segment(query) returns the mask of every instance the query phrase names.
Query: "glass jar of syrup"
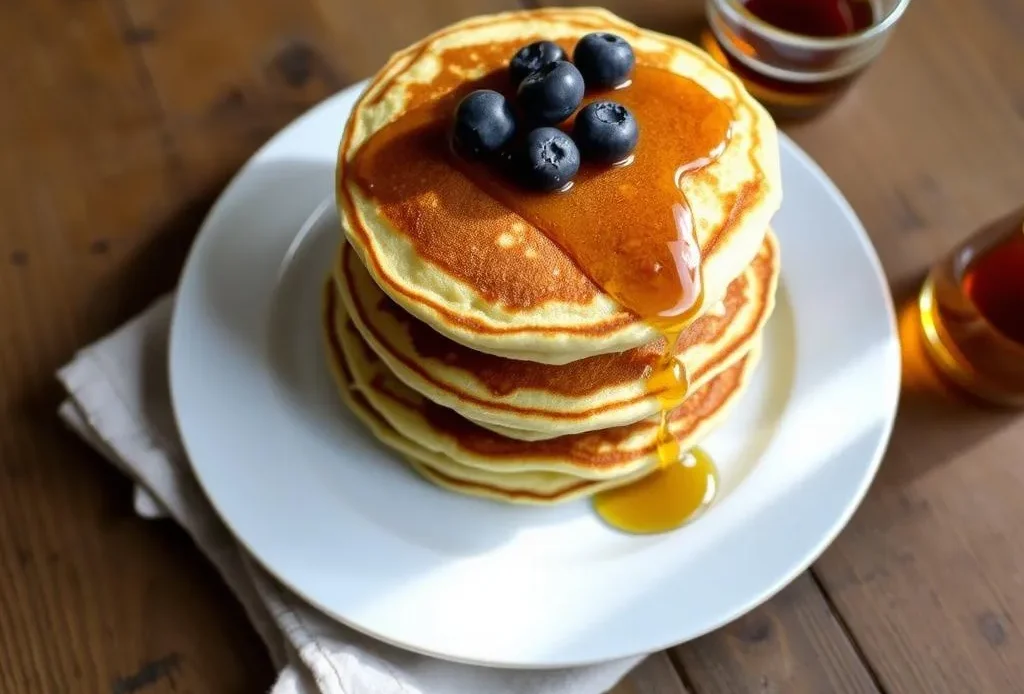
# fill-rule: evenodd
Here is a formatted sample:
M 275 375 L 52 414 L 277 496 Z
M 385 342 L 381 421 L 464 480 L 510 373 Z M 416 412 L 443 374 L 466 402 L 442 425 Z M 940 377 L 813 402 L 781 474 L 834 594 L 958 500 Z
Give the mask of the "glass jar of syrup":
M 778 118 L 806 117 L 817 113 L 836 101 L 880 53 L 892 29 L 911 0 L 706 0 L 708 27 L 701 39 L 704 48 L 721 64 L 731 69 L 744 83 L 749 92 Z
M 950 381 L 973 394 L 991 402 L 1012 406 L 1024 406 L 1024 207 L 988 225 L 952 251 L 932 268 L 922 288 L 919 299 L 920 319 L 926 351 L 941 373 Z

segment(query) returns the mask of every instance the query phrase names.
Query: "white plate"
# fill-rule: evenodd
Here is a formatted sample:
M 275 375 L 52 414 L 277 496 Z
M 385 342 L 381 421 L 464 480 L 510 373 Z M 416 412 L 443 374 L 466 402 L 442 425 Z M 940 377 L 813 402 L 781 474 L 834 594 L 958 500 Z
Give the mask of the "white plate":
M 706 443 L 722 470 L 724 495 L 701 519 L 675 532 L 642 538 L 618 533 L 601 524 L 585 501 L 552 509 L 516 507 L 458 496 L 427 485 L 371 437 L 339 401 L 325 362 L 319 327 L 319 294 L 340 233 L 331 201 L 335 150 L 347 115 L 362 85 L 353 86 L 316 107 L 273 138 L 241 171 L 214 206 L 192 250 L 180 286 L 172 328 L 170 376 L 178 424 L 195 472 L 214 506 L 237 537 L 270 572 L 322 611 L 381 640 L 438 657 L 497 666 L 541 668 L 589 663 L 660 649 L 715 629 L 764 601 L 806 568 L 842 528 L 863 496 L 878 466 L 893 420 L 901 375 L 893 306 L 879 262 L 857 217 L 824 173 L 788 139 L 781 139 L 785 201 L 773 224 L 781 243 L 783 269 L 777 309 L 766 330 L 764 357 L 752 386 L 727 424 Z

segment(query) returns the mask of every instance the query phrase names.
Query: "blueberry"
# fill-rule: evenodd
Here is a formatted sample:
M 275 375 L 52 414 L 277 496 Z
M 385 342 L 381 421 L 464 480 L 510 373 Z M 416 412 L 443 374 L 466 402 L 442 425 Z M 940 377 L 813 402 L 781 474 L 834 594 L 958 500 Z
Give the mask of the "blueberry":
M 616 87 L 626 82 L 632 73 L 635 63 L 635 56 L 632 48 L 628 42 L 619 36 L 609 33 L 598 32 L 588 34 L 582 37 L 574 49 L 573 60 L 589 87 L 600 87 L 607 88 Z
M 452 135 L 453 143 L 457 151 L 466 156 L 480 156 L 498 151 L 514 136 L 516 129 L 515 117 L 511 107 L 503 95 L 493 90 L 476 90 L 464 97 L 459 103 L 456 109 Z
M 639 133 L 637 121 L 629 110 L 623 105 L 610 101 L 598 101 L 588 105 L 577 114 L 573 131 L 573 137 L 581 153 L 584 158 L 606 163 L 612 163 L 621 161 L 630 155 L 637 145 Z
M 585 88 L 582 76 L 574 65 L 565 61 L 554 61 L 527 75 L 518 88 L 518 101 L 526 116 L 534 125 L 554 125 L 568 118 L 581 103 Z
M 525 158 L 523 175 L 526 183 L 535 188 L 545 191 L 553 191 L 562 188 L 568 184 L 578 171 L 580 163 L 579 151 L 571 138 L 561 130 L 551 127 L 541 127 L 533 130 L 527 135 L 525 142 Z
M 556 43 L 549 41 L 538 41 L 520 48 L 510 61 L 510 76 L 513 83 L 517 85 L 527 76 L 531 73 L 550 63 L 557 61 L 567 61 L 568 57 L 565 51 Z

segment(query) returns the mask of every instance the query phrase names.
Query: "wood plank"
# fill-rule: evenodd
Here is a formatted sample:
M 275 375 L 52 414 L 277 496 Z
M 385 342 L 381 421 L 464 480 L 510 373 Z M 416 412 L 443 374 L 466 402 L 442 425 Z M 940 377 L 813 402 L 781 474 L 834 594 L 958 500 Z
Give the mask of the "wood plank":
M 1024 692 L 1024 503 L 1024 470 L 1021 466 L 1024 424 L 1018 413 L 994 410 L 953 398 L 938 383 L 920 350 L 912 306 L 903 306 L 904 381 L 899 413 L 889 450 L 870 495 L 843 534 L 815 566 L 820 579 L 886 688 L 895 692 Z M 1024 150 L 1024 69 L 1019 59 L 1024 10 L 1019 4 L 988 0 L 970 3 L 936 0 L 928 4 L 914 3 L 882 60 L 835 113 L 793 132 L 841 186 L 865 221 L 899 298 L 913 294 L 930 263 L 975 229 L 1024 203 L 1024 160 L 1017 154 Z M 836 145 L 837 133 L 849 133 L 861 146 Z
M 599 5 L 625 19 L 645 28 L 677 36 L 695 42 L 701 31 L 706 27 L 704 5 L 704 0 L 609 0 L 599 3 L 595 3 L 588 0 L 539 0 L 536 4 L 540 6 L 570 6 L 585 7 Z
M 0 38 L 11 59 L 0 63 L 5 108 L 0 108 L 0 204 L 4 211 L 4 231 L 0 238 L 0 454 L 0 661 L 0 692 L 123 691 L 266 691 L 273 676 L 264 650 L 226 589 L 182 533 L 166 523 L 143 522 L 132 515 L 129 485 L 55 421 L 58 393 L 52 374 L 80 346 L 105 333 L 172 286 L 193 233 L 222 184 L 268 135 L 320 98 L 371 69 L 403 41 L 446 22 L 501 3 L 462 1 L 432 3 L 429 10 L 403 2 L 144 2 L 113 0 L 0 3 Z
M 673 650 L 672 654 L 684 672 L 687 683 L 695 694 L 733 694 L 752 693 L 819 694 L 823 692 L 842 692 L 846 694 L 877 694 L 878 688 L 811 575 L 806 572 L 766 604 L 719 630 Z
M 303 0 L 299 2 L 277 2 L 182 0 L 171 5 L 161 0 L 122 0 L 127 13 L 126 30 L 147 38 L 139 46 L 152 91 L 164 110 L 166 133 L 178 154 L 184 198 L 219 188 L 244 159 L 276 131 L 306 109 L 342 87 L 374 73 L 393 52 L 447 24 L 474 14 L 519 8 L 517 0 L 448 0 L 423 4 L 406 0 Z
M 683 684 L 670 659 L 666 653 L 662 652 L 650 656 L 643 661 L 613 689 L 607 694 L 691 694 Z
M 1024 97 L 1024 69 L 1007 62 L 1006 51 L 1016 49 L 1017 26 L 1000 20 L 1001 0 L 984 0 L 966 5 L 953 0 L 937 0 L 932 8 L 913 2 L 882 56 L 835 109 L 809 124 L 790 126 L 786 131 L 811 153 L 842 190 L 860 216 L 877 249 L 894 290 L 900 298 L 914 288 L 932 262 L 985 221 L 1021 205 L 1020 181 L 1024 163 L 1016 154 L 1024 145 L 1024 129 L 1021 125 Z
M 0 108 L 0 206 L 5 212 L 0 252 L 0 508 L 0 692 L 125 692 L 128 685 L 149 686 L 151 691 L 236 691 L 267 686 L 271 676 L 263 649 L 213 570 L 200 561 L 184 534 L 166 524 L 143 523 L 132 516 L 129 485 L 62 428 L 55 416 L 58 393 L 52 373 L 79 345 L 100 335 L 171 283 L 176 269 L 174 251 L 144 231 L 153 211 L 164 209 L 169 186 L 167 153 L 160 140 L 160 111 L 141 83 L 132 50 L 124 46 L 114 6 L 98 1 L 72 3 L 43 0 L 32 3 L 0 3 L 0 39 L 8 57 L 0 65 L 4 107 Z

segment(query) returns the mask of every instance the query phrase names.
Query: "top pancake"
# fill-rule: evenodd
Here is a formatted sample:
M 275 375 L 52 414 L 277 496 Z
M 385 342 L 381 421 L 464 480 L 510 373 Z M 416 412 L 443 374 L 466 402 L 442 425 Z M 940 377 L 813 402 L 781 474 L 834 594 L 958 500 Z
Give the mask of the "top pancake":
M 714 162 L 679 179 L 691 213 L 701 254 L 706 305 L 714 302 L 753 259 L 780 199 L 777 135 L 770 117 L 744 90 L 738 80 L 694 46 L 679 39 L 644 30 L 598 9 L 550 9 L 501 14 L 468 20 L 439 31 L 394 56 L 375 77 L 354 108 L 339 149 L 338 202 L 346 234 L 376 281 L 399 305 L 440 332 L 472 348 L 497 355 L 550 363 L 564 363 L 595 354 L 619 351 L 655 340 L 659 334 L 647 323 L 615 302 L 546 234 L 481 189 L 469 176 L 453 175 L 447 143 L 441 136 L 433 149 L 401 162 L 409 177 L 387 194 L 372 189 L 374 179 L 360 180 L 352 173 L 360 151 L 390 124 L 407 115 L 434 108 L 440 119 L 447 118 L 470 81 L 501 72 L 517 47 L 541 37 L 557 41 L 570 50 L 581 35 L 602 29 L 626 37 L 636 52 L 638 65 L 666 70 L 689 79 L 728 105 L 732 115 L 728 144 Z M 637 112 L 642 135 L 636 158 L 647 156 L 663 144 L 644 136 L 645 115 Z M 406 155 L 405 142 L 397 141 L 374 152 L 381 161 Z M 682 103 L 676 116 L 681 128 L 700 129 Z M 627 190 L 615 207 L 631 212 Z M 643 219 L 643 210 L 635 210 L 632 219 Z M 440 187 L 438 170 L 446 174 Z

